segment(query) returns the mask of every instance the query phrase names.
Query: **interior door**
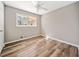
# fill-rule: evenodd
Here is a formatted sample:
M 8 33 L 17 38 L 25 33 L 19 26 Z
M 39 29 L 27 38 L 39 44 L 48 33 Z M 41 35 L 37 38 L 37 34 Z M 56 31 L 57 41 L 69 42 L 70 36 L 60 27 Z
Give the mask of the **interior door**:
M 2 2 L 0 2 L 0 53 L 4 45 L 4 6 Z
M 3 28 L 0 28 L 0 53 L 1 51 L 4 46 L 4 32 Z

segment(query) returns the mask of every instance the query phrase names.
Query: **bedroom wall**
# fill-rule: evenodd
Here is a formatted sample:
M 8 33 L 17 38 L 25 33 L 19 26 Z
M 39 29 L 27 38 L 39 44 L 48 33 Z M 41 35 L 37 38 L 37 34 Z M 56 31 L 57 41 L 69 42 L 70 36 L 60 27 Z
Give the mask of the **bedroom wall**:
M 40 35 L 40 17 L 42 16 L 38 15 L 25 11 L 19 9 L 13 8 L 9 6 L 5 6 L 5 43 L 17 40 L 19 40 L 21 36 L 24 36 L 26 39 L 28 37 Z M 18 13 L 26 15 L 36 16 L 37 18 L 37 27 L 16 27 L 16 13 Z
M 79 47 L 79 2 L 76 2 L 76 3 L 66 6 L 62 8 L 56 10 L 43 15 L 42 18 L 41 22 L 42 26 L 42 34 L 45 35 L 46 35 L 53 38 L 53 37 L 63 41 L 65 41 L 69 43 L 78 45 Z

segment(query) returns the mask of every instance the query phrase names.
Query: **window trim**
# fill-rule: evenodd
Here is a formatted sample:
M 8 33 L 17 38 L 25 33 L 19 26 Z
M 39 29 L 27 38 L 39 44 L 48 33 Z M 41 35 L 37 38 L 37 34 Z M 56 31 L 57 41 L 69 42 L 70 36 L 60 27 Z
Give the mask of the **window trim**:
M 35 20 L 36 24 L 36 25 L 21 25 L 17 24 L 17 16 L 21 16 L 28 17 L 31 15 L 27 16 L 29 15 L 25 15 L 20 13 L 16 13 L 16 27 L 37 27 L 38 23 L 37 25 L 37 18 L 36 16 L 30 16 L 32 17 L 36 17 L 36 22 Z

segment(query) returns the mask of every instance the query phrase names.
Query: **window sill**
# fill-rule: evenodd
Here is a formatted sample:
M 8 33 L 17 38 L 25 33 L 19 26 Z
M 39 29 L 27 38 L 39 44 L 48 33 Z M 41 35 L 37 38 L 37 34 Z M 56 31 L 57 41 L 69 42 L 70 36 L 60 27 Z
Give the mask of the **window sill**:
M 35 25 L 16 25 L 16 27 L 38 27 Z

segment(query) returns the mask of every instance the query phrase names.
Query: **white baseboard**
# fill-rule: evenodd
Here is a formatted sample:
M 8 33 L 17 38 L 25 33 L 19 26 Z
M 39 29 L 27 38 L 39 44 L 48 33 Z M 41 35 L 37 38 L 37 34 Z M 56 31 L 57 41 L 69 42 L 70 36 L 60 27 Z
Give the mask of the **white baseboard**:
M 17 42 L 23 40 L 29 39 L 34 37 L 41 36 L 39 35 L 33 35 L 35 36 L 31 36 L 24 38 L 20 39 L 8 42 L 5 42 L 5 45 L 10 43 Z
M 39 35 L 45 37 L 45 35 L 41 34 Z
M 47 35 L 45 36 L 47 40 L 49 37 L 50 39 L 59 41 L 60 42 L 61 42 L 74 46 L 78 48 L 79 50 L 79 45 L 74 44 L 66 41 L 55 38 Z
M 70 45 L 75 46 L 79 48 L 79 45 L 74 44 L 69 42 L 58 39 L 47 35 L 45 36 L 46 35 L 41 35 L 42 36 L 44 36 L 47 40 L 49 38 L 53 40 L 57 40 L 57 41 L 65 43 Z M 33 36 L 28 37 L 21 39 L 15 40 L 13 41 L 7 42 L 4 44 L 7 44 L 19 41 L 32 38 L 33 37 L 35 37 L 40 36 L 40 35 L 35 35 Z

